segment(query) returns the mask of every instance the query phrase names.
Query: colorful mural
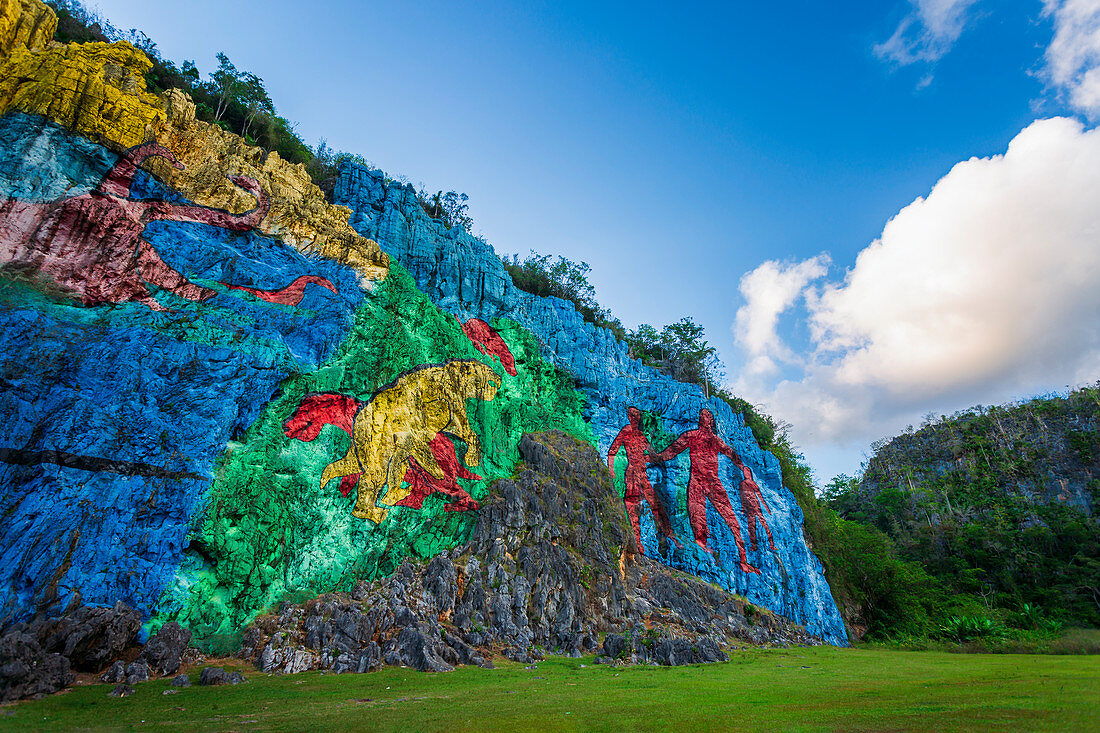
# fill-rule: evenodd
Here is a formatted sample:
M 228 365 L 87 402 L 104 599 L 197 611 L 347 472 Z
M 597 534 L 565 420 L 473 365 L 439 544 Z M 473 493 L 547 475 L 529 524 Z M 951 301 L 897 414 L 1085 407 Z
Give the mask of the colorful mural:
M 407 469 L 423 472 L 437 481 L 448 479 L 448 474 L 435 456 L 440 447 L 436 440 L 445 431 L 468 445 L 466 461 L 474 467 L 480 462 L 480 441 L 470 424 L 466 406 L 467 399 L 492 400 L 500 384 L 500 378 L 487 365 L 471 360 L 455 360 L 444 364 L 419 366 L 380 390 L 366 404 L 339 399 L 339 395 L 312 396 L 299 407 L 286 426 L 286 436 L 309 440 L 318 435 L 322 424 L 351 425 L 352 444 L 343 458 L 328 465 L 320 476 L 322 489 L 332 478 L 341 478 L 341 492 L 345 495 L 358 485 L 358 494 L 352 515 L 378 523 L 386 518 L 388 510 L 375 504 L 379 500 L 389 507 L 406 499 L 413 489 L 402 486 Z
M 335 197 L 354 208 L 350 229 L 347 209 L 331 206 L 302 170 L 194 118 L 194 106 L 177 91 L 156 97 L 143 91 L 147 59 L 127 44 L 51 44 L 14 39 L 0 65 L 0 418 L 0 621 L 57 612 L 74 603 L 130 603 L 155 625 L 178 619 L 207 647 L 230 652 L 242 625 L 280 600 L 340 589 L 393 572 L 406 558 L 427 558 L 466 542 L 491 481 L 513 474 L 523 433 L 558 428 L 606 449 L 611 471 L 624 450 L 623 501 L 639 551 L 740 593 L 838 639 L 844 633 L 813 558 L 800 538 L 801 516 L 771 461 L 728 408 L 631 360 L 608 330 L 592 328 L 564 301 L 517 294 L 488 245 L 426 219 L 413 192 L 362 174 L 359 199 L 342 179 Z M 754 555 L 750 565 L 727 490 L 734 465 L 740 470 L 740 507 Z M 757 552 L 759 523 L 773 552 Z M 373 236 L 417 273 L 382 254 Z
M 443 472 L 441 479 L 436 477 L 418 463 L 415 458 L 409 458 L 409 467 L 403 479 L 409 484 L 409 495 L 395 505 L 416 509 L 421 509 L 425 498 L 434 493 L 438 493 L 448 498 L 443 507 L 445 511 L 476 511 L 481 505 L 466 491 L 458 485 L 457 479 L 479 480 L 484 477 L 472 473 L 459 461 L 453 440 L 458 439 L 441 431 L 430 443 L 432 453 Z
M 145 76 L 153 66 L 145 54 L 128 43 L 49 43 L 57 17 L 37 0 L 0 1 L 0 32 L 11 36 L 0 40 L 6 52 L 0 55 L 0 114 L 15 113 L 37 116 L 118 153 L 153 140 L 173 152 L 185 166 L 177 168 L 153 159 L 145 168 L 192 202 L 202 206 L 236 212 L 252 207 L 252 196 L 227 179 L 230 174 L 256 179 L 271 199 L 270 210 L 257 225 L 258 232 L 277 237 L 303 253 L 317 253 L 355 269 L 365 281 L 385 278 L 389 262 L 376 243 L 358 235 L 347 225 L 348 210 L 330 205 L 319 188 L 313 185 L 305 169 L 254 146 L 216 125 L 197 120 L 194 102 L 176 89 L 157 95 L 147 92 Z
M 256 180 L 242 176 L 229 176 L 232 182 L 256 197 L 257 206 L 239 215 L 212 208 L 165 201 L 133 198 L 131 190 L 140 165 L 154 155 L 179 168 L 183 168 L 170 151 L 156 143 L 147 143 L 125 151 L 95 189 L 85 194 L 44 203 L 9 198 L 0 204 L 0 258 L 5 268 L 24 274 L 47 276 L 59 288 L 80 298 L 85 306 L 135 301 L 157 310 L 165 310 L 149 287 L 192 301 L 205 301 L 215 296 L 218 291 L 194 284 L 167 263 L 143 234 L 152 222 L 161 221 L 202 224 L 240 233 L 254 228 L 269 210 L 268 198 Z M 226 285 L 231 289 L 242 290 L 269 302 L 296 305 L 301 301 L 306 285 L 312 283 L 337 291 L 330 281 L 319 276 L 301 276 L 285 288 L 269 291 L 238 285 Z
M 688 513 L 696 544 L 705 551 L 715 553 L 714 549 L 708 546 L 709 531 L 706 514 L 706 503 L 708 499 L 733 533 L 739 555 L 739 568 L 746 573 L 760 573 L 758 569 L 748 564 L 737 518 L 718 474 L 718 457 L 723 454 L 739 466 L 743 465 L 739 456 L 717 434 L 714 417 L 710 410 L 704 409 L 699 412 L 699 426 L 680 435 L 671 445 L 650 458 L 651 463 L 666 462 L 685 450 L 689 452 L 690 470 L 687 492 Z
M 626 449 L 627 465 L 625 479 L 624 504 L 634 532 L 635 542 L 639 552 L 646 554 L 640 531 L 639 506 L 643 499 L 647 502 L 660 533 L 661 538 L 671 537 L 677 546 L 682 546 L 679 540 L 673 535 L 666 508 L 656 496 L 646 473 L 647 466 L 653 454 L 648 440 L 640 427 L 641 412 L 635 407 L 628 407 L 627 412 L 629 423 L 615 436 L 607 455 L 608 467 L 613 479 L 615 475 L 614 461 L 620 450 Z
M 131 301 L 140 302 L 156 310 L 164 310 L 151 293 L 149 285 L 188 300 L 201 301 L 214 296 L 216 291 L 193 284 L 168 265 L 142 235 L 151 222 L 160 220 L 200 223 L 240 232 L 253 228 L 268 210 L 268 200 L 256 180 L 235 176 L 234 183 L 256 195 L 257 207 L 239 216 L 209 208 L 130 198 L 130 189 L 137 166 L 150 156 L 160 156 L 176 166 L 181 165 L 168 150 L 154 143 L 129 149 L 92 192 L 44 204 L 10 199 L 0 204 L 0 256 L 6 268 L 25 273 L 46 275 L 59 287 L 78 296 L 86 306 Z
M 464 332 L 474 345 L 481 353 L 498 359 L 502 366 L 509 375 L 516 376 L 515 361 L 507 345 L 490 325 L 481 319 L 471 318 L 464 323 L 456 317 Z
M 138 166 L 144 158 L 170 159 L 171 153 L 153 143 L 118 156 L 41 118 L 14 113 L 0 116 L 0 398 L 5 431 L 0 441 L 0 619 L 58 610 L 75 601 L 108 605 L 119 599 L 151 613 L 180 566 L 191 524 L 211 485 L 218 455 L 253 422 L 287 375 L 318 368 L 348 330 L 348 314 L 363 298 L 358 274 L 346 266 L 306 256 L 281 241 L 252 230 L 267 197 L 247 179 L 240 182 L 258 192 L 253 212 L 236 215 L 195 205 Z

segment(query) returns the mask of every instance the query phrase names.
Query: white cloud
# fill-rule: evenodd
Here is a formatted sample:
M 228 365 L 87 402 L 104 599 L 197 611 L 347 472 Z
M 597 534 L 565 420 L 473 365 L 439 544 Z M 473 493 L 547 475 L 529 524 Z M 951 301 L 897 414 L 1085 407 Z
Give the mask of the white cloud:
M 863 250 L 842 281 L 811 285 L 819 257 L 784 269 L 769 261 L 741 279 L 746 306 L 738 312 L 738 327 L 757 327 L 755 335 L 738 339 L 748 358 L 785 352 L 773 330 L 780 314 L 803 295 L 813 346 L 800 379 L 767 382 L 763 374 L 745 370 L 732 389 L 794 425 L 795 441 L 805 445 L 869 441 L 900 430 L 929 410 L 948 412 L 977 403 L 987 404 L 1100 378 L 1100 129 L 1086 130 L 1079 121 L 1057 118 L 1034 122 L 1013 139 L 1004 155 L 959 162 L 929 193 L 901 210 L 885 227 L 880 238 Z M 769 302 L 757 289 L 767 282 L 778 282 L 778 294 Z M 800 291 L 792 294 L 789 285 L 800 283 Z
M 1068 94 L 1070 105 L 1094 117 L 1100 116 L 1100 0 L 1044 0 L 1044 15 L 1054 18 L 1055 35 L 1046 52 L 1046 73 L 1050 82 Z
M 823 254 L 796 264 L 767 261 L 742 277 L 739 288 L 746 302 L 737 312 L 733 329 L 736 340 L 749 357 L 747 370 L 755 374 L 768 374 L 776 369 L 776 360 L 790 361 L 794 356 L 779 337 L 776 330 L 780 314 L 792 306 L 810 282 L 826 274 L 829 263 L 828 255 Z
M 881 59 L 888 60 L 901 65 L 906 65 L 921 61 L 933 62 L 945 55 L 961 34 L 968 19 L 968 11 L 978 0 L 910 0 L 913 9 L 899 24 L 893 35 L 886 41 L 873 47 L 874 53 Z

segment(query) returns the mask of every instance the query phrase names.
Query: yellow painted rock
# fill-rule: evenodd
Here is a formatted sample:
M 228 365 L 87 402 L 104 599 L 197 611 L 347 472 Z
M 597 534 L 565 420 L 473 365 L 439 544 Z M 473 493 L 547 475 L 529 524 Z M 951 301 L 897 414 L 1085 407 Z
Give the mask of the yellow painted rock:
M 0 54 L 9 55 L 17 46 L 32 50 L 36 50 L 45 46 L 51 41 L 57 25 L 57 17 L 53 10 L 37 0 L 0 0 Z
M 57 17 L 38 0 L 1 0 L 0 46 L 10 50 L 0 62 L 0 114 L 12 111 L 40 115 L 118 152 L 154 139 L 172 151 L 186 167 L 179 171 L 159 159 L 150 159 L 145 167 L 195 203 L 240 213 L 255 207 L 257 201 L 227 179 L 228 175 L 245 175 L 258 180 L 270 198 L 270 211 L 257 228 L 264 233 L 279 236 L 303 251 L 314 252 L 352 266 L 367 280 L 383 280 L 388 271 L 388 259 L 375 242 L 359 235 L 347 224 L 350 210 L 329 204 L 320 189 L 313 184 L 304 166 L 291 164 L 218 127 L 195 119 L 195 105 L 179 90 L 171 90 L 159 97 L 146 91 L 144 76 L 152 66 L 146 55 L 128 43 L 44 44 L 46 30 L 52 35 Z
M 382 504 L 392 506 L 408 496 L 409 490 L 401 485 L 410 457 L 435 478 L 443 478 L 443 470 L 434 458 L 430 444 L 439 432 L 446 432 L 465 442 L 468 447 L 465 459 L 466 465 L 477 466 L 481 459 L 480 440 L 470 425 L 466 402 L 471 399 L 493 400 L 502 379 L 493 369 L 481 362 L 472 360 L 455 360 L 442 365 L 427 365 L 410 371 L 379 392 L 355 416 L 352 433 L 352 445 L 344 457 L 326 467 L 320 481 L 322 487 L 335 478 L 359 475 L 357 501 L 353 511 L 354 516 L 376 522 L 384 520 L 389 509 L 375 505 L 384 489 Z

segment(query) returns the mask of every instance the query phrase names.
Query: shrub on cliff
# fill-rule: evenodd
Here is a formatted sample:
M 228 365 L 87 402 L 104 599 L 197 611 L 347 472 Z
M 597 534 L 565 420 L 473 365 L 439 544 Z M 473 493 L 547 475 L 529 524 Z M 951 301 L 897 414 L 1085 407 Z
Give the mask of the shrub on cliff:
M 620 340 L 627 338 L 627 333 L 621 322 L 608 310 L 601 307 L 595 297 L 595 289 L 588 280 L 590 266 L 584 262 L 575 262 L 559 255 L 555 262 L 552 255 L 540 255 L 532 250 L 529 256 L 521 261 L 518 255 L 500 257 L 516 288 L 543 297 L 558 297 L 573 304 L 586 322 L 608 329 Z

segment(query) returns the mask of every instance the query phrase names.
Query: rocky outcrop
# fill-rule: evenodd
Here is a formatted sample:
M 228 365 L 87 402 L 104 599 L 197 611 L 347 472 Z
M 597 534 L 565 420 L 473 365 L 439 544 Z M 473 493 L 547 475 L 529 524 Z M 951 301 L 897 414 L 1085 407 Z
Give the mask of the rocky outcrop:
M 120 602 L 112 608 L 81 607 L 58 618 L 34 621 L 28 628 L 41 642 L 44 649 L 66 656 L 75 670 L 87 672 L 98 672 L 122 654 L 124 650 L 136 643 L 141 624 L 140 613 Z
M 426 218 L 412 190 L 387 184 L 377 173 L 347 167 L 335 193 L 356 210 L 352 230 L 346 209 L 328 205 L 304 171 L 195 119 L 190 100 L 176 92 L 153 97 L 143 87 L 148 60 L 128 44 L 48 44 L 49 14 L 37 0 L 0 3 L 9 53 L 0 59 L 0 418 L 0 623 L 55 617 L 81 605 L 108 609 L 122 600 L 153 630 L 174 621 L 206 649 L 231 654 L 256 615 L 285 601 L 324 593 L 325 610 L 293 605 L 249 646 L 273 668 L 299 670 L 329 657 L 342 668 L 368 669 L 397 658 L 428 669 L 473 662 L 498 649 L 526 659 L 542 648 L 595 651 L 595 633 L 627 634 L 656 617 L 664 638 L 751 638 L 762 626 L 745 622 L 745 601 L 708 595 L 708 582 L 804 624 L 813 635 L 843 644 L 845 634 L 819 565 L 803 540 L 801 512 L 781 482 L 777 462 L 757 448 L 739 414 L 634 362 L 608 332 L 585 324 L 569 304 L 516 292 L 488 245 Z M 688 488 L 695 454 L 670 455 L 659 467 L 633 466 L 630 492 L 645 480 L 654 485 L 642 504 L 667 508 L 670 526 L 642 511 L 636 553 L 625 552 L 628 541 L 577 535 L 594 515 L 608 533 L 626 520 L 621 493 L 623 460 L 612 464 L 619 481 L 609 493 L 605 468 L 591 468 L 603 498 L 568 494 L 554 477 L 528 484 L 518 447 L 523 433 L 562 430 L 604 454 L 627 423 L 629 406 L 645 411 L 648 440 L 657 451 L 697 425 L 711 448 L 725 445 L 718 470 L 704 471 L 705 497 Z M 140 661 L 154 671 L 171 667 L 179 641 L 174 635 Z M 732 456 L 734 452 L 759 483 L 760 508 Z M 39 641 L 44 654 L 65 649 L 74 634 L 57 632 L 64 643 Z M 372 232 L 410 269 L 388 263 Z M 539 541 L 530 545 L 510 523 L 536 530 Z M 73 663 L 106 668 L 111 654 Z M 727 610 L 706 621 L 706 603 Z
M 803 630 L 711 585 L 675 572 L 636 553 L 631 532 L 611 483 L 594 448 L 562 432 L 523 436 L 519 447 L 524 466 L 515 478 L 498 481 L 480 511 L 470 543 L 441 554 L 420 566 L 406 561 L 387 579 L 362 584 L 349 594 L 326 594 L 304 604 L 285 604 L 278 614 L 261 617 L 246 631 L 244 653 L 263 671 L 291 673 L 320 668 L 343 672 L 370 672 L 384 665 L 404 665 L 424 671 L 449 671 L 459 664 L 487 666 L 495 653 L 529 664 L 549 653 L 577 656 L 598 651 L 608 660 L 677 664 L 726 660 L 724 649 L 734 644 L 820 644 Z
M 78 607 L 56 618 L 39 618 L 29 623 L 19 623 L 9 626 L 0 637 L 0 700 L 16 699 L 54 692 L 71 684 L 74 678 L 70 670 L 101 673 L 100 680 L 109 683 L 122 683 L 129 686 L 157 677 L 172 675 L 179 670 L 192 633 L 173 622 L 166 623 L 137 653 L 138 637 L 141 626 L 139 612 L 119 602 L 114 607 Z
M 0 700 L 10 700 L 56 692 L 72 683 L 75 677 L 69 671 L 98 672 L 115 662 L 105 677 L 114 682 L 122 682 L 131 671 L 115 660 L 136 642 L 140 626 L 140 615 L 131 608 L 120 603 L 111 608 L 78 607 L 59 618 L 39 618 L 29 623 L 18 623 L 7 627 L 0 637 Z M 147 667 L 142 679 L 148 679 Z
M 41 49 L 51 41 L 57 25 L 57 15 L 47 6 L 35 0 L 0 0 L 0 56 L 7 56 L 23 48 L 32 51 Z
M 0 702 L 53 693 L 70 685 L 75 678 L 70 672 L 69 660 L 62 655 L 44 650 L 35 636 L 24 629 L 12 629 L 0 636 Z
M 190 631 L 182 628 L 175 622 L 168 622 L 162 626 L 158 632 L 147 641 L 141 653 L 139 660 L 144 662 L 154 674 L 162 676 L 174 674 L 180 668 L 184 654 L 192 635 Z

